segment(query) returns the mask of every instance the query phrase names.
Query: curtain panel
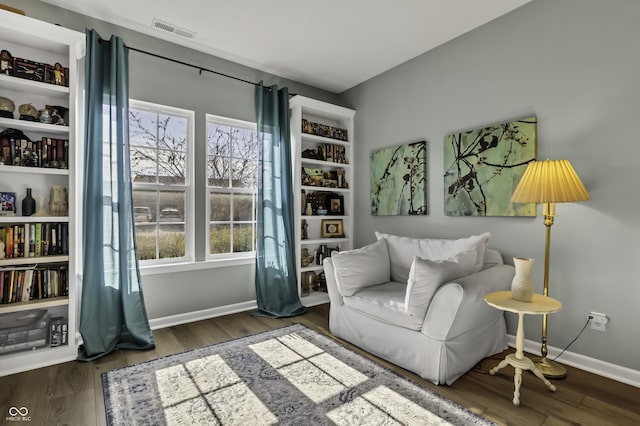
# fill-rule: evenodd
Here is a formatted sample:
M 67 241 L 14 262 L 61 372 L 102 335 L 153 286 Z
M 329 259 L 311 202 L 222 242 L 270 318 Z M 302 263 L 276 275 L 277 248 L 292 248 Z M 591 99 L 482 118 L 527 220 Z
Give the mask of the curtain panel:
M 80 318 L 80 331 L 84 343 L 79 349 L 78 359 L 86 361 L 99 358 L 118 348 L 135 349 L 149 349 L 155 347 L 145 308 L 136 250 L 128 140 L 128 106 L 129 98 L 128 75 L 128 50 L 121 39 L 114 36 L 108 41 L 102 40 L 94 30 L 87 30 L 87 55 L 85 65 L 85 152 L 83 222 L 83 250 L 84 256 Z
M 292 167 L 290 146 L 289 97 L 287 88 L 278 89 L 277 86 L 264 87 L 261 82 L 256 88 L 256 107 L 257 127 L 259 138 L 259 165 L 257 213 L 256 270 L 255 280 L 258 315 L 273 317 L 288 317 L 302 314 L 307 311 L 299 299 L 295 257 L 294 213 L 293 204 Z

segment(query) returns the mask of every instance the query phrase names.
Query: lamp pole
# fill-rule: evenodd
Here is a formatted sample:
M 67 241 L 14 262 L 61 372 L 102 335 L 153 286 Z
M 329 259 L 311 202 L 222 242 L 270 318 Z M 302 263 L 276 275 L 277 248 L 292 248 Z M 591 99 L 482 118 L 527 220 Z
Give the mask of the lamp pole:
M 554 378 L 562 378 L 566 376 L 566 369 L 561 365 L 547 359 L 547 326 L 548 316 L 544 313 L 542 325 L 542 335 L 541 360 L 535 364 L 545 377 Z M 548 297 L 549 278 L 550 246 L 551 228 L 554 222 L 556 208 L 555 203 L 543 203 L 543 209 L 544 223 L 546 230 L 544 268 L 543 295 Z

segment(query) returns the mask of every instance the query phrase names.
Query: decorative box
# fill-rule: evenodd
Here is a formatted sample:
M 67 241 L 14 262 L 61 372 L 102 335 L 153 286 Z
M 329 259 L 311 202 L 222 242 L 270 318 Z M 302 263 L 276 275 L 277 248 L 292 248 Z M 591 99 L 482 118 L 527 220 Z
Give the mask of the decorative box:
M 21 58 L 15 58 L 14 65 L 14 76 L 17 77 L 37 81 L 44 82 L 45 74 L 45 64 Z

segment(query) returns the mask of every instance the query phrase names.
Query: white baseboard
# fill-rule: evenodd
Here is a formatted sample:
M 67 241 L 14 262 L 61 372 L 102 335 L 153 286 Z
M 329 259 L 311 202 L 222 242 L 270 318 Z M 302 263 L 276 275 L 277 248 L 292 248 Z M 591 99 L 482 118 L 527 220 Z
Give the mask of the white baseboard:
M 182 324 L 208 319 L 225 315 L 257 309 L 257 304 L 255 300 L 235 304 L 212 308 L 175 315 L 153 319 L 149 321 L 152 330 L 169 327 Z
M 634 370 L 626 367 L 620 366 L 572 352 L 566 351 L 557 359 L 558 362 L 605 377 L 640 388 L 640 371 Z M 541 346 L 541 342 L 525 339 L 525 352 L 536 355 L 540 355 Z M 548 353 L 547 355 L 548 359 L 554 359 L 562 350 L 551 346 L 547 346 Z M 515 336 L 508 334 L 508 345 L 515 348 Z

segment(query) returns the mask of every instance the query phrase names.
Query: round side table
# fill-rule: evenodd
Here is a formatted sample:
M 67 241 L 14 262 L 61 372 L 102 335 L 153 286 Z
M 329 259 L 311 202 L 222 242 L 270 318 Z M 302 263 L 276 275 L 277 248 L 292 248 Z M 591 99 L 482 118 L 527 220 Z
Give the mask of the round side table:
M 515 368 L 514 382 L 515 388 L 513 402 L 515 406 L 520 406 L 520 388 L 522 381 L 522 370 L 531 370 L 538 378 L 542 380 L 551 391 L 556 391 L 556 387 L 548 380 L 544 376 L 540 370 L 536 367 L 532 360 L 524 355 L 524 328 L 523 319 L 525 314 L 538 315 L 555 313 L 560 310 L 562 306 L 560 302 L 556 299 L 538 294 L 534 294 L 531 302 L 525 302 L 513 300 L 511 291 L 491 292 L 485 296 L 485 301 L 491 306 L 504 311 L 512 312 L 518 314 L 518 324 L 516 338 L 516 350 L 515 354 L 510 354 L 494 368 L 490 370 L 489 374 L 493 375 L 505 366 L 510 365 Z

